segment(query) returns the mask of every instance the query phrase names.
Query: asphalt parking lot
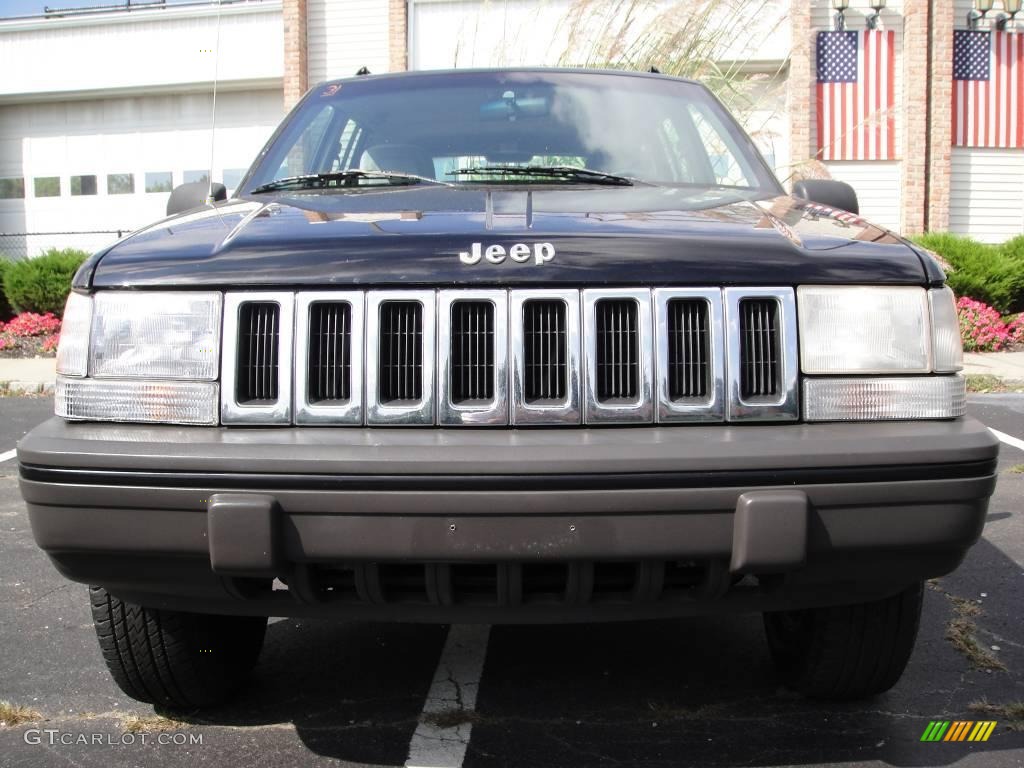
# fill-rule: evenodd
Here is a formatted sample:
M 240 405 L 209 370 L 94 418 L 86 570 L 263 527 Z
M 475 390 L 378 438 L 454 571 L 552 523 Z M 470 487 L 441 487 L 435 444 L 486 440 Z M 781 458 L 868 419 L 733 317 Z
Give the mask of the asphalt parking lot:
M 983 538 L 957 572 L 929 585 L 918 644 L 905 676 L 890 694 L 856 705 L 827 705 L 806 701 L 778 687 L 757 616 L 551 627 L 454 627 L 276 620 L 271 624 L 256 677 L 233 705 L 200 716 L 164 712 L 181 723 L 153 720 L 155 712 L 118 692 L 103 667 L 90 620 L 85 587 L 64 581 L 35 547 L 17 485 L 15 460 L 0 461 L 0 698 L 38 711 L 42 721 L 0 729 L 0 766 L 311 765 L 431 765 L 561 767 L 565 766 L 926 765 L 1011 766 L 1024 764 L 1024 719 L 1012 724 L 1002 706 L 1024 701 L 1024 476 L 1024 450 L 1003 445 L 998 486 Z M 52 410 L 52 401 L 44 398 L 0 398 L 0 457 Z M 1024 440 L 1024 395 L 979 395 L 971 398 L 970 412 L 1003 433 Z M 922 732 L 932 720 L 997 720 L 1000 724 L 986 743 L 921 743 Z M 955 619 L 976 644 L 973 656 L 946 638 Z M 167 729 L 169 743 L 155 743 L 160 728 Z

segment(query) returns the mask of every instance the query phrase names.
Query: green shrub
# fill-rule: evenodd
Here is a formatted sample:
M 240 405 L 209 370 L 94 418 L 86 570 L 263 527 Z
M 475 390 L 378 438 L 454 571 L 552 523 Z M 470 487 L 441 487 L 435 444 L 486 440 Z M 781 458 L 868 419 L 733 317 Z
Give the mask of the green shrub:
M 6 299 L 3 287 L 4 279 L 4 275 L 8 268 L 13 263 L 0 254 L 0 323 L 9 318 L 13 313 L 10 304 Z
M 1015 238 L 1001 245 L 993 245 L 982 243 L 967 237 L 946 233 L 930 233 L 914 238 L 916 242 L 943 257 L 953 268 L 948 277 L 949 285 L 958 296 L 967 296 L 993 306 L 1004 314 L 1024 309 L 1024 236 Z
M 12 263 L 6 269 L 3 275 L 3 290 L 7 300 L 15 312 L 28 312 L 62 314 L 67 297 L 70 291 L 72 278 L 79 267 L 88 256 L 86 252 L 76 249 L 50 249 L 38 257 Z

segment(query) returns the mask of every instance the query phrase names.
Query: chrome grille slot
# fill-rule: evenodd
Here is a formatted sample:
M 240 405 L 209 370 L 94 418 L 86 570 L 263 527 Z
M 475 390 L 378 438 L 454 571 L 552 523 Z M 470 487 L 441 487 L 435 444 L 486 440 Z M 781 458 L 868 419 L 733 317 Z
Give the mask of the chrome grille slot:
M 709 391 L 710 349 L 710 335 L 708 325 L 708 305 L 704 300 L 669 300 L 667 317 L 668 349 L 668 386 L 670 398 L 674 401 L 696 398 L 705 400 Z
M 740 303 L 739 331 L 741 396 L 745 400 L 761 397 L 777 397 L 780 387 L 779 377 L 780 361 L 778 317 L 778 304 L 774 299 L 744 299 Z
M 651 423 L 654 419 L 653 397 L 654 337 L 652 310 L 652 295 L 650 289 L 597 289 L 583 291 L 583 332 L 586 364 L 585 423 Z
M 485 301 L 457 301 L 451 305 L 451 339 L 450 344 L 451 366 L 451 383 L 450 396 L 451 402 L 458 404 L 493 400 L 494 393 L 494 305 Z
M 352 311 L 348 302 L 320 302 L 310 306 L 307 357 L 307 388 L 308 402 L 312 404 L 328 401 L 348 401 L 351 397 L 351 340 Z
M 438 334 L 438 423 L 445 425 L 495 425 L 508 424 L 509 416 L 508 395 L 508 292 L 499 290 L 444 290 L 437 296 Z
M 301 292 L 296 296 L 295 385 L 295 421 L 299 424 L 363 424 L 364 333 L 364 293 L 352 291 Z
M 387 301 L 381 305 L 379 323 L 379 401 L 385 405 L 398 401 L 420 401 L 423 392 L 423 307 L 417 302 L 403 301 Z
M 366 344 L 364 369 L 366 406 L 364 422 L 370 425 L 411 426 L 437 424 L 435 366 L 439 351 L 436 344 L 437 296 L 434 291 L 367 291 L 365 304 Z
M 294 312 L 294 294 L 287 292 L 226 292 L 224 300 L 223 340 L 221 354 L 221 422 L 225 424 L 286 424 L 292 422 L 292 363 Z
M 553 300 L 527 301 L 524 306 L 523 317 L 525 380 L 525 399 L 528 404 L 565 400 L 568 383 L 567 354 L 566 306 L 564 302 Z
M 659 423 L 682 422 L 721 422 L 725 417 L 724 376 L 725 361 L 722 293 L 720 289 L 663 289 L 654 290 L 657 352 L 657 419 Z
M 798 370 L 795 296 L 792 288 L 727 288 L 722 292 L 725 311 L 728 372 L 726 417 L 729 422 L 752 421 L 795 421 L 799 416 L 797 386 Z
M 238 321 L 240 334 L 236 358 L 235 397 L 239 404 L 258 404 L 276 401 L 278 397 L 279 377 L 278 353 L 280 324 L 280 308 L 275 302 L 250 302 L 240 305 Z
M 512 373 L 512 396 L 511 423 L 573 425 L 582 422 L 581 400 L 583 396 L 581 336 L 582 331 L 580 293 L 577 289 L 554 290 L 515 290 L 509 294 L 509 351 Z
M 602 300 L 597 302 L 596 309 L 597 316 L 596 325 L 597 338 L 596 355 L 598 401 L 605 402 L 636 399 L 639 375 L 638 324 L 636 303 L 628 300 Z

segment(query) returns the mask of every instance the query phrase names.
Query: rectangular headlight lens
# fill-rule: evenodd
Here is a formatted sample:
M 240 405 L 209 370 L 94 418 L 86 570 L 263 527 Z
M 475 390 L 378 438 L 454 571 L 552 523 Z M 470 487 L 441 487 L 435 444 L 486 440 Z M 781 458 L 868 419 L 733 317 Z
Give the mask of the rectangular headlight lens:
M 962 375 L 949 376 L 891 377 L 805 379 L 803 383 L 803 397 L 804 417 L 806 421 L 864 421 L 887 420 L 940 419 L 956 418 L 966 413 L 966 383 Z
M 219 400 L 219 385 L 211 382 L 195 382 L 75 379 L 58 376 L 55 391 L 55 410 L 57 415 L 70 420 L 79 420 L 216 425 L 218 420 Z
M 56 357 L 56 370 L 58 374 L 82 377 L 87 373 L 88 355 L 93 302 L 91 297 L 72 292 L 69 296 L 65 307 Z
M 217 379 L 218 369 L 222 297 L 220 293 L 167 292 L 138 292 L 106 291 L 95 294 L 89 374 L 94 377 L 202 380 L 211 381 Z
M 929 305 L 925 289 L 917 287 L 800 286 L 797 291 L 802 371 L 806 374 L 837 374 L 926 373 L 931 371 L 931 343 L 929 325 Z

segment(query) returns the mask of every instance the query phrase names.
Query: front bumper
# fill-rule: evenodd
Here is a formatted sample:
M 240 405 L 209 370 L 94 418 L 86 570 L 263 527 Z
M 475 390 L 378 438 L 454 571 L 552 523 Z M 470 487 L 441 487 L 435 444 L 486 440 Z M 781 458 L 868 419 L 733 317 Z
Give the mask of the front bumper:
M 951 572 L 980 534 L 994 484 L 998 443 L 984 426 L 970 418 L 944 422 L 645 428 L 505 430 L 426 430 L 297 428 L 217 428 L 67 423 L 53 418 L 26 436 L 19 445 L 21 484 L 36 540 L 69 579 L 103 585 L 127 599 L 170 608 L 276 615 L 333 613 L 356 617 L 431 620 L 541 621 L 674 615 L 715 610 L 761 610 L 856 601 L 895 592 L 911 582 Z

